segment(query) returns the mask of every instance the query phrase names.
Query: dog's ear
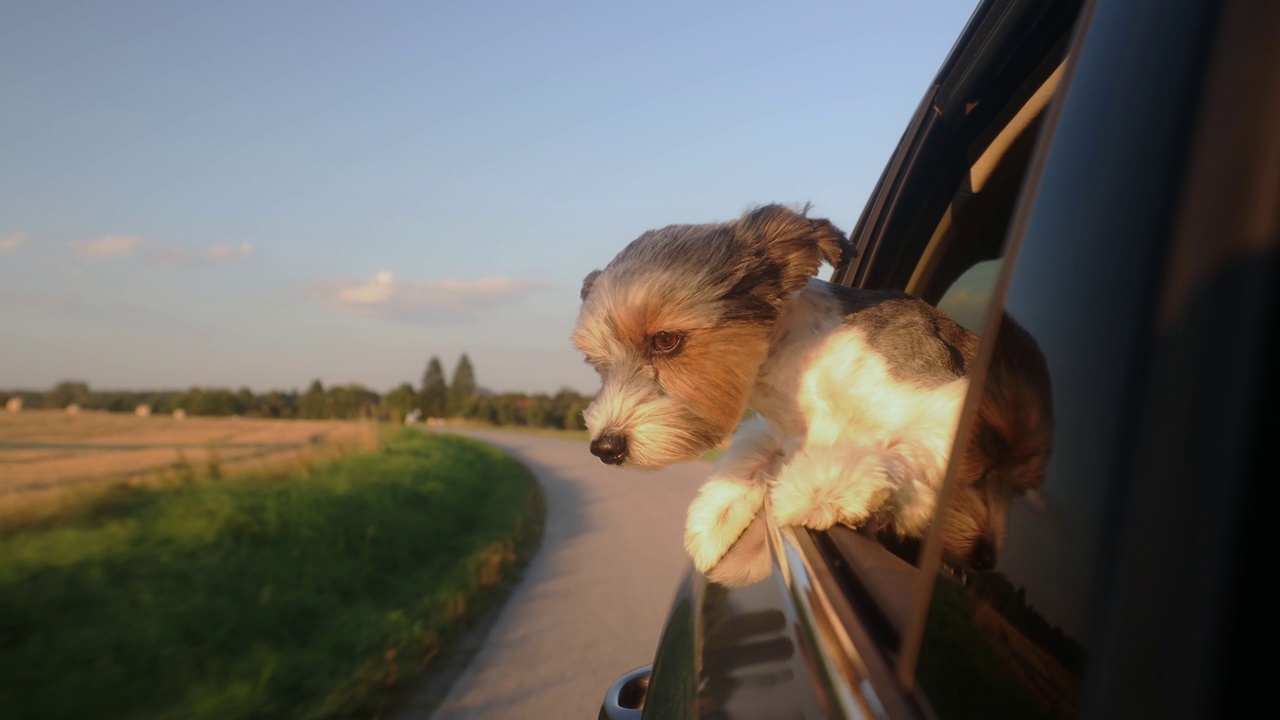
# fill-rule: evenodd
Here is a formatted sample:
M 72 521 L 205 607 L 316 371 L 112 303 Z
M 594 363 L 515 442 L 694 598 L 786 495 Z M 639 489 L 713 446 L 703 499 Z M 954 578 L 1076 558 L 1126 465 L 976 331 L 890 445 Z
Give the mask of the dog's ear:
M 580 293 L 580 300 L 585 301 L 591 290 L 595 281 L 602 272 L 602 271 L 598 269 L 591 272 L 584 278 Z
M 801 289 L 818 270 L 824 261 L 837 268 L 852 249 L 845 235 L 828 220 L 807 218 L 804 214 L 808 209 L 808 204 L 799 212 L 778 204 L 770 204 L 749 212 L 738 221 L 736 230 L 739 237 L 764 250 L 769 261 L 781 269 L 783 289 L 788 292 Z

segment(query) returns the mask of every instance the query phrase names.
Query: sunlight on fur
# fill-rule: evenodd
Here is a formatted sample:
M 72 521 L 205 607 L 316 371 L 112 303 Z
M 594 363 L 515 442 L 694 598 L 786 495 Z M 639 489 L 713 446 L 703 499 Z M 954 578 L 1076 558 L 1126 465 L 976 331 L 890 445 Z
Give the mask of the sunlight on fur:
M 734 587 L 757 581 L 771 572 L 764 507 L 778 524 L 824 529 L 838 523 L 860 528 L 871 522 L 905 536 L 922 537 L 932 522 L 966 393 L 978 338 L 924 301 L 901 293 L 842 287 L 813 278 L 823 263 L 838 265 L 849 243 L 830 222 L 778 205 L 754 209 L 734 222 L 672 226 L 643 233 L 605 267 L 586 276 L 573 343 L 602 375 L 602 389 L 584 415 L 596 455 L 622 467 L 655 468 L 690 459 L 721 442 L 749 409 L 756 414 L 737 428 L 731 446 L 689 508 L 684 545 L 698 568 L 714 580 Z M 1046 372 L 1026 381 L 1026 369 L 1038 367 L 1020 356 L 992 365 L 998 382 L 984 393 L 983 443 L 964 449 L 960 491 L 944 531 L 944 549 L 962 562 L 990 554 L 1003 543 L 1008 498 L 1038 485 L 1051 427 Z M 1035 343 L 1011 330 L 1004 347 L 1024 354 Z

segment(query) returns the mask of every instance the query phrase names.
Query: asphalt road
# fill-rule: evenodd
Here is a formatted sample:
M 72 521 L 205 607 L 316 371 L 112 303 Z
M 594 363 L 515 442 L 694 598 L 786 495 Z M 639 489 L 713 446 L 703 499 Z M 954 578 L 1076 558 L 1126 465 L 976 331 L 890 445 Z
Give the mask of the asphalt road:
M 607 687 L 622 673 L 651 661 L 677 585 L 689 565 L 681 544 L 686 509 L 711 469 L 707 462 L 688 463 L 656 472 L 621 470 L 605 465 L 589 453 L 586 443 L 511 433 L 449 429 L 501 446 L 535 472 L 547 498 L 547 522 L 542 544 L 507 603 L 483 627 L 464 640 L 457 667 L 416 692 L 392 719 L 401 720 L 595 719 Z

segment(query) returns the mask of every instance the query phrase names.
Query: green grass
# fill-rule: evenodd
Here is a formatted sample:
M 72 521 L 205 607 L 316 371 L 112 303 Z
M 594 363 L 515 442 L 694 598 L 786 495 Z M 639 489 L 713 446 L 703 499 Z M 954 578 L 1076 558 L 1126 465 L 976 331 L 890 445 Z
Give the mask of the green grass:
M 496 449 L 462 437 L 404 432 L 389 438 L 382 452 L 349 456 L 289 479 L 227 477 L 161 491 L 116 489 L 93 512 L 0 535 L 0 714 L 7 718 L 211 718 L 334 718 L 379 716 L 470 621 L 497 598 L 540 539 L 543 515 L 541 493 L 527 469 Z

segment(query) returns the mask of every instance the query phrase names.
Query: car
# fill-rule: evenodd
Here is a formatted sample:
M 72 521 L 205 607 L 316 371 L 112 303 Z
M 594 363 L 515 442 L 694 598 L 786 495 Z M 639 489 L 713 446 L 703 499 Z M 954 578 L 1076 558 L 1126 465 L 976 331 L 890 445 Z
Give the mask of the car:
M 829 278 L 847 286 L 900 289 L 931 302 L 983 338 L 955 447 L 964 448 L 975 428 L 976 406 L 1001 324 L 1015 323 L 1033 338 L 1049 374 L 1054 429 L 1042 486 L 1011 501 L 994 565 L 983 572 L 942 555 L 939 523 L 920 541 L 839 526 L 825 532 L 769 525 L 773 574 L 747 587 L 726 588 L 691 570 L 678 589 L 653 659 L 641 658 L 606 691 L 600 718 L 1165 718 L 1221 716 L 1249 699 L 1269 700 L 1268 643 L 1266 514 L 1276 471 L 1264 413 L 1275 404 L 1280 299 L 1276 283 L 1280 242 L 1280 3 L 1192 0 L 986 0 L 979 5 L 919 105 L 849 237 L 856 250 Z

